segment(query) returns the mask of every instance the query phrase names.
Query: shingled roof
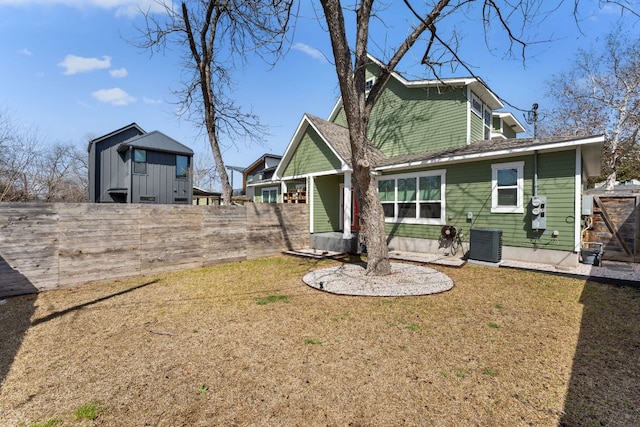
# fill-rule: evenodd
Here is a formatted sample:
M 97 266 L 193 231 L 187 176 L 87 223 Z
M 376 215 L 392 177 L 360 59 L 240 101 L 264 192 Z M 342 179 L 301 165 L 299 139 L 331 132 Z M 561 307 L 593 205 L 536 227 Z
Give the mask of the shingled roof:
M 347 164 L 352 169 L 350 141 L 349 133 L 347 128 L 317 117 L 312 115 L 305 114 L 313 126 L 324 139 Z M 375 166 L 383 164 L 388 158 L 378 149 L 369 144 L 369 159 Z
M 387 169 L 397 165 L 408 166 L 449 161 L 464 160 L 469 158 L 492 157 L 514 155 L 527 152 L 556 149 L 564 147 L 591 144 L 603 142 L 603 137 L 599 134 L 579 137 L 573 136 L 541 138 L 501 139 L 478 141 L 466 146 L 447 149 L 435 152 L 428 152 L 387 158 L 377 165 L 379 169 Z

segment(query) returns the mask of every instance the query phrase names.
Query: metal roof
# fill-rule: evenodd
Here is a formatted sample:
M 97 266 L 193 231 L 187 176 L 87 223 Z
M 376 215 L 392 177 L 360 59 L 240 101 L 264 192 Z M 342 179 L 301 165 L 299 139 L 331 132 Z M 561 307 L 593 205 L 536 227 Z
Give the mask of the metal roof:
M 117 151 L 125 151 L 130 147 L 150 150 L 155 151 L 159 151 L 185 155 L 189 156 L 193 156 L 193 150 L 177 141 L 158 131 L 153 131 L 148 133 L 134 137 L 120 144 Z

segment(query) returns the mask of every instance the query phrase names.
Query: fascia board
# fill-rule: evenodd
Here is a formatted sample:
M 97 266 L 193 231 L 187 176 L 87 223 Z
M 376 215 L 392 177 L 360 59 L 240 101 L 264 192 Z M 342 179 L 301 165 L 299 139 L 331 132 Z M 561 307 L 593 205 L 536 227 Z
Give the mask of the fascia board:
M 518 133 L 520 133 L 526 131 L 524 127 L 511 112 L 500 112 L 498 113 L 493 113 L 496 115 L 504 121 L 504 122 L 509 124 L 512 129 Z
M 317 177 L 322 176 L 337 175 L 342 174 L 346 172 L 354 172 L 350 169 L 344 170 L 340 170 L 334 169 L 336 170 L 329 170 L 310 173 L 306 174 L 296 175 L 292 175 L 280 178 L 278 179 L 282 181 L 297 180 L 302 179 L 310 177 Z

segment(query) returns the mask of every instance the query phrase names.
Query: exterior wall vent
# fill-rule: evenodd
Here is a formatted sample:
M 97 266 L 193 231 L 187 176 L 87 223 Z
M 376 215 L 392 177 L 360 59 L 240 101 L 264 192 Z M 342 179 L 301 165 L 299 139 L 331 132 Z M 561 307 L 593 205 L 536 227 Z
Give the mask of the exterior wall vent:
M 470 240 L 469 259 L 488 262 L 497 263 L 501 261 L 502 255 L 502 230 L 473 228 L 470 231 Z

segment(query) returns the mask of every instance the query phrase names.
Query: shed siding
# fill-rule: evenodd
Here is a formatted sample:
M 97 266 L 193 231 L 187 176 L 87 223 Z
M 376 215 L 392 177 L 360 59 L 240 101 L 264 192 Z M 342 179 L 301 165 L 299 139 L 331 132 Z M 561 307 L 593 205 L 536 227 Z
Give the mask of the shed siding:
M 340 186 L 343 182 L 343 178 L 341 175 L 320 176 L 314 179 L 314 190 L 313 194 L 314 200 L 313 206 L 314 212 L 313 216 L 314 220 L 313 229 L 315 233 L 337 231 L 341 229 L 340 218 Z
M 446 203 L 446 215 L 449 224 L 461 227 L 468 241 L 470 228 L 495 228 L 503 230 L 503 244 L 508 246 L 523 247 L 532 247 L 536 245 L 542 249 L 573 250 L 574 178 L 571 165 L 575 165 L 575 150 L 559 152 L 539 155 L 538 162 L 538 194 L 547 196 L 547 230 L 541 234 L 537 234 L 531 229 L 530 200 L 533 194 L 533 155 L 452 165 L 447 168 L 445 197 Z M 524 161 L 524 214 L 498 213 L 491 213 L 491 165 L 497 163 Z M 385 228 L 387 233 L 394 236 L 437 239 L 440 234 L 441 226 L 387 223 Z M 550 237 L 553 230 L 559 231 L 559 236 L 556 240 Z M 473 220 L 469 223 L 466 218 L 468 211 L 473 213 Z
M 111 188 L 124 188 L 129 186 L 125 179 L 126 169 L 125 155 L 117 152 L 117 146 L 121 143 L 136 136 L 140 135 L 140 131 L 136 128 L 129 128 L 102 141 L 96 142 L 89 153 L 93 156 L 90 160 L 95 168 L 93 176 L 99 179 L 92 179 L 94 191 L 90 192 L 90 197 L 93 193 L 94 198 L 89 200 L 91 202 L 97 201 L 104 203 L 114 202 L 107 191 Z
M 316 131 L 309 127 L 294 152 L 284 172 L 283 176 L 298 176 L 316 172 L 339 170 L 341 169 L 341 162 L 317 133 Z
M 133 174 L 132 181 L 132 198 L 133 203 L 145 202 L 149 203 L 171 204 L 176 203 L 176 198 L 186 198 L 186 203 L 191 203 L 191 194 L 189 190 L 191 187 L 189 178 L 176 178 L 176 155 L 169 153 L 147 151 L 147 174 Z M 146 201 L 141 199 L 141 197 L 155 197 L 155 201 Z

